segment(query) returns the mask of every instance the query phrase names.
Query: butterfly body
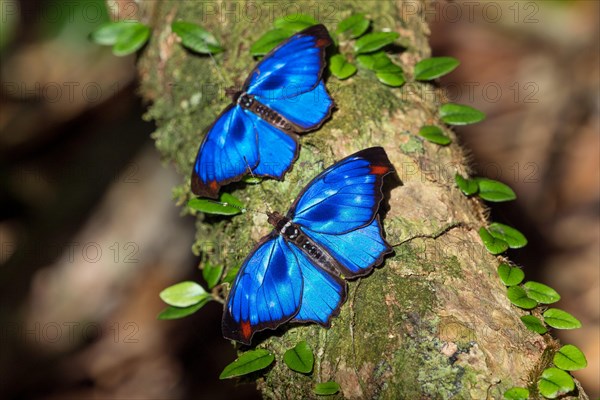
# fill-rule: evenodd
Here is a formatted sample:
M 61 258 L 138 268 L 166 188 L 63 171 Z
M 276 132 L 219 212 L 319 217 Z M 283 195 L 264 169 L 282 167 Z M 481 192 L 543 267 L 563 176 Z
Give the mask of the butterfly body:
M 222 326 L 224 336 L 249 345 L 255 332 L 267 329 L 274 329 L 286 322 L 313 322 L 329 327 L 332 317 L 337 315 L 346 298 L 346 283 L 343 278 L 356 278 L 367 274 L 393 250 L 383 237 L 381 223 L 376 213 L 383 196 L 381 189 L 384 176 L 394 171 L 382 147 L 374 147 L 356 153 L 331 166 L 316 177 L 304 188 L 285 216 L 277 212 L 268 213 L 268 221 L 275 229 L 260 241 L 243 263 L 230 291 L 224 310 Z
M 313 240 L 303 232 L 301 227 L 293 222 L 290 218 L 283 216 L 277 212 L 272 213 L 268 213 L 268 222 L 274 226 L 276 232 L 284 239 L 288 242 L 296 246 L 316 265 L 320 268 L 330 273 L 338 274 L 342 271 L 335 259 L 324 250 Z
M 322 76 L 325 65 L 325 48 L 333 43 L 324 25 L 315 25 L 295 34 L 266 55 L 249 75 L 240 91 L 226 90 L 232 101 L 209 128 L 198 151 L 191 178 L 191 189 L 194 194 L 204 197 L 217 198 L 220 187 L 231 182 L 239 181 L 246 174 L 268 177 L 281 180 L 298 156 L 297 134 L 317 129 L 329 116 L 334 104 L 325 87 Z

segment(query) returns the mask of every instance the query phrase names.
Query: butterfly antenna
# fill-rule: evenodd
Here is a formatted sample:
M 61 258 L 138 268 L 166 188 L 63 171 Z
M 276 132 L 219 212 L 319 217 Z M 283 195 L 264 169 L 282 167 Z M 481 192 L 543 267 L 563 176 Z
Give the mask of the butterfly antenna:
M 266 193 L 262 185 L 259 185 L 261 190 L 262 198 L 263 202 L 266 206 L 268 210 L 267 212 L 262 212 L 263 214 L 267 214 L 272 213 L 271 206 L 270 208 L 270 203 L 266 200 L 267 198 Z M 253 172 L 248 163 L 246 159 L 246 157 L 244 157 L 244 161 L 245 161 L 248 172 L 254 179 L 260 179 Z

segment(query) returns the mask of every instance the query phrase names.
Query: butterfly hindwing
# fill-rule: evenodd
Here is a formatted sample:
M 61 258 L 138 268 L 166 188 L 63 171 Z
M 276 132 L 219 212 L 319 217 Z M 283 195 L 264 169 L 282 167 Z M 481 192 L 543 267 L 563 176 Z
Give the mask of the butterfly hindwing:
M 303 285 L 301 271 L 297 258 L 290 250 L 282 237 L 272 234 L 265 238 L 251 253 L 243 263 L 233 284 L 229 294 L 223 317 L 222 326 L 223 335 L 227 338 L 249 344 L 254 333 L 268 328 L 273 329 L 292 318 L 297 312 L 300 306 Z
M 210 128 L 200 147 L 192 173 L 192 192 L 198 196 L 216 198 L 221 186 L 239 180 L 248 173 L 280 179 L 290 169 L 298 154 L 298 146 L 295 134 L 316 129 L 328 118 L 334 103 L 326 90 L 322 77 L 325 64 L 325 49 L 332 41 L 324 25 L 315 25 L 295 34 L 266 55 L 249 75 L 240 93 L 234 96 L 235 101 L 221 114 Z M 244 96 L 255 99 L 256 106 L 261 102 L 263 109 L 251 111 L 248 107 L 244 108 L 239 103 Z
M 319 233 L 306 229 L 303 232 L 322 247 L 326 251 L 337 260 L 342 270 L 344 277 L 348 278 L 352 278 L 368 274 L 374 266 L 380 264 L 384 256 L 392 251 L 391 247 L 385 240 L 382 235 L 382 231 L 379 218 L 376 216 L 371 223 L 365 226 L 339 235 Z

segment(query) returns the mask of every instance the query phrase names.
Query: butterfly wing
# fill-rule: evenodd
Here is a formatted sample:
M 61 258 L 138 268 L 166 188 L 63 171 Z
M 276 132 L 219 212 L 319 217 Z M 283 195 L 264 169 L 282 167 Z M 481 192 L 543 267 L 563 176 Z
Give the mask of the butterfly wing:
M 250 254 L 243 263 L 230 291 L 223 316 L 222 329 L 224 337 L 244 343 L 249 344 L 254 333 L 268 328 L 273 329 L 292 318 L 299 310 L 302 294 L 302 277 L 301 270 L 296 257 L 282 238 L 273 232 L 264 239 Z
M 367 274 L 374 266 L 382 262 L 384 256 L 393 250 L 383 237 L 381 224 L 376 214 L 383 196 L 382 189 L 383 177 L 394 170 L 383 148 L 375 147 L 361 151 L 342 160 L 325 170 L 308 184 L 288 213 L 288 217 L 300 226 L 301 230 L 337 261 L 342 273 L 347 277 L 355 277 Z
M 301 132 L 317 129 L 330 114 L 334 103 L 326 90 L 322 78 L 322 74 L 325 67 L 325 48 L 330 45 L 332 41 L 324 25 L 315 25 L 295 34 L 266 55 L 250 75 L 245 85 L 244 91 L 254 96 L 259 101 L 280 114 L 295 125 L 294 130 Z
M 312 231 L 328 234 L 342 234 L 366 225 L 372 222 L 378 209 L 383 196 L 381 189 L 384 176 L 392 172 L 393 168 L 383 148 L 379 147 L 373 147 L 356 153 L 331 166 L 316 177 L 308 184 L 292 206 L 288 215 L 294 222 Z
M 298 261 L 303 278 L 303 289 L 300 308 L 298 312 L 291 321 L 298 322 L 315 322 L 325 326 L 329 326 L 331 318 L 339 313 L 340 304 L 343 304 L 346 298 L 346 283 L 338 276 L 330 274 L 314 265 L 302 251 L 292 243 L 287 243 L 290 251 L 294 254 Z
M 251 119 L 241 107 L 231 105 L 226 108 L 209 129 L 199 149 L 192 173 L 191 185 L 193 193 L 199 196 L 216 198 L 220 187 L 230 182 L 238 180 L 251 169 L 256 167 L 259 162 L 259 156 L 256 129 Z

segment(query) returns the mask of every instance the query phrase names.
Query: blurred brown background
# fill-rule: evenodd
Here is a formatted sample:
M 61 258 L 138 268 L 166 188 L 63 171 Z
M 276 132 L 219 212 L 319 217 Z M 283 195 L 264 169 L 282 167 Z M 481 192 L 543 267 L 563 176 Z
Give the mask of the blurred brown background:
M 192 317 L 179 321 L 156 321 L 156 316 L 164 306 L 158 297 L 159 290 L 184 279 L 203 281 L 190 248 L 194 237 L 193 218 L 181 216 L 172 199 L 171 188 L 185 180 L 161 162 L 151 140 L 152 124 L 143 120 L 144 106 L 136 95 L 135 57 L 116 58 L 109 49 L 89 43 L 86 35 L 109 17 L 101 0 L 0 0 L 0 55 L 1 59 L 0 128 L 0 394 L 2 398 L 86 399 L 147 398 L 182 398 L 241 399 L 257 397 L 253 387 L 218 381 L 218 373 L 236 356 L 231 345 L 220 336 L 220 306 L 211 303 Z M 571 312 L 583 322 L 583 329 L 557 332 L 563 342 L 577 344 L 587 355 L 589 368 L 575 373 L 592 398 L 599 396 L 600 366 L 599 153 L 599 10 L 597 1 L 459 1 L 436 3 L 427 9 L 434 55 L 451 55 L 461 60 L 461 66 L 441 81 L 452 101 L 473 105 L 489 115 L 485 122 L 456 130 L 472 157 L 474 172 L 507 182 L 518 193 L 518 201 L 491 207 L 492 219 L 515 226 L 527 235 L 530 245 L 508 255 L 525 268 L 527 278 L 554 286 L 563 297 L 558 306 Z M 121 2 L 120 11 L 135 14 L 135 2 Z

